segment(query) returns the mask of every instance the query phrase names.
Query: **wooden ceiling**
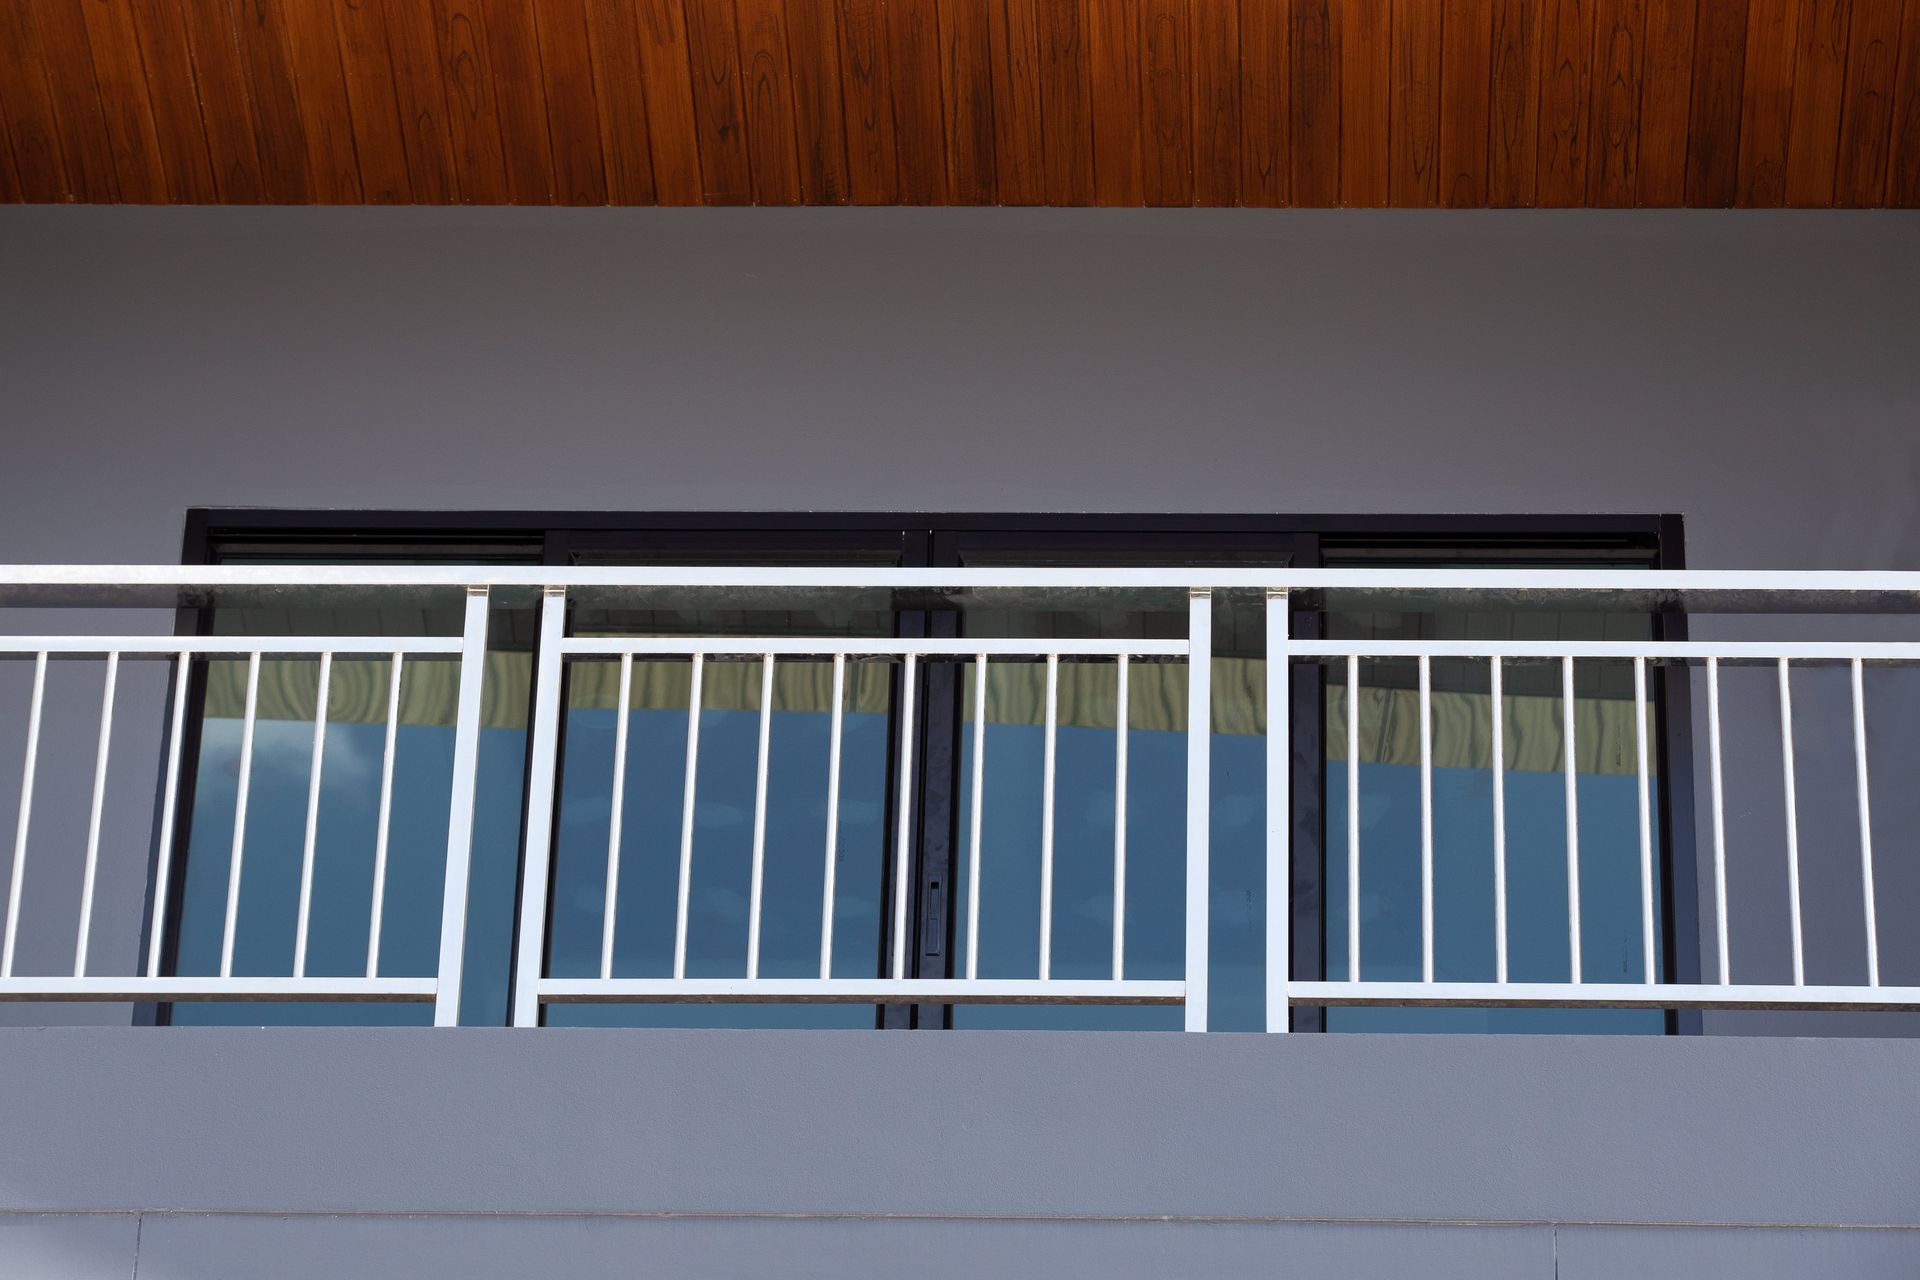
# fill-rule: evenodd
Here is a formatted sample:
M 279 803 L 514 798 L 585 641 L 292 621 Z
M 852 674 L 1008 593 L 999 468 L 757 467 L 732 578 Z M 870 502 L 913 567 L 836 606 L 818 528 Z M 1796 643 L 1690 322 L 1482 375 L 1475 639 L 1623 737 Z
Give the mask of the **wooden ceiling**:
M 974 204 L 1276 206 L 1920 206 L 1920 0 L 0 0 L 0 199 L 9 201 L 510 204 Z

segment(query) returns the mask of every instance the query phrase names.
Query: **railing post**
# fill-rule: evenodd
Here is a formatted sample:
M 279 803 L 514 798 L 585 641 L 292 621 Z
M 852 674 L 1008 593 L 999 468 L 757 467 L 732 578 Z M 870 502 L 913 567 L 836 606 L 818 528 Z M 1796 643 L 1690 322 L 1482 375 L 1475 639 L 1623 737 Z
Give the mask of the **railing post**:
M 459 1025 L 467 906 L 490 593 L 485 586 L 467 588 L 458 691 L 439 961 L 437 970 L 434 1026 Z
M 512 1026 L 537 1027 L 540 1019 L 539 984 L 544 963 L 546 918 L 560 718 L 561 646 L 565 631 L 566 589 L 550 586 L 544 590 L 537 648 L 534 699 L 534 722 L 531 729 L 521 892 L 514 964 Z
M 1186 850 L 1185 1031 L 1204 1032 L 1208 1027 L 1210 778 L 1212 620 L 1212 591 L 1203 588 L 1189 590 L 1187 839 Z
M 1290 856 L 1291 734 L 1289 627 L 1289 602 L 1286 590 L 1268 590 L 1266 598 L 1266 828 L 1265 832 L 1266 922 L 1265 1028 L 1270 1032 L 1290 1031 L 1288 984 L 1290 966 L 1291 860 Z

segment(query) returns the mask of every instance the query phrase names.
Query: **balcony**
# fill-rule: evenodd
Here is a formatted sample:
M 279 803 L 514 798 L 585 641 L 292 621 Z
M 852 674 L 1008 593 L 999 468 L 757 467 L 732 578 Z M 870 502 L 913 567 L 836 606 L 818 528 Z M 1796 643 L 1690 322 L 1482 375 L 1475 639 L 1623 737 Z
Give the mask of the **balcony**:
M 1876 778 L 1900 815 L 1914 759 L 1908 686 L 1920 574 L 1574 570 L 283 567 L 89 567 L 0 569 L 13 677 L 0 745 L 22 763 L 7 884 L 0 1002 L 372 1002 L 431 1006 L 435 1025 L 459 1024 L 476 835 L 491 619 L 501 606 L 533 614 L 508 1022 L 532 1028 L 560 1005 L 1176 1005 L 1186 1031 L 1208 1030 L 1218 893 L 1212 869 L 1216 671 L 1229 669 L 1260 755 L 1260 978 L 1266 1030 L 1283 1033 L 1312 1008 L 1916 1010 L 1920 993 L 1899 925 L 1918 886 L 1900 822 L 1874 810 Z M 406 682 L 423 669 L 445 690 L 449 756 L 432 802 L 446 810 L 435 938 L 407 937 L 420 964 L 392 962 L 395 813 L 416 784 L 396 764 Z M 354 966 L 316 962 L 318 921 L 346 912 L 327 787 L 338 671 L 358 679 L 359 732 L 384 737 L 366 772 L 371 817 Z M 575 708 L 613 706 L 602 859 L 586 891 L 596 936 L 558 947 L 559 822 L 583 760 Z M 261 766 L 263 669 L 313 670 L 298 834 L 263 840 L 247 820 Z M 949 635 L 763 634 L 581 625 L 587 613 L 744 609 L 743 618 L 828 608 L 951 613 Z M 1670 621 L 1654 638 L 1476 637 L 1470 622 L 1428 634 L 1323 638 L 1325 615 L 1381 610 L 1461 617 L 1558 612 Z M 702 961 L 694 887 L 711 852 L 697 810 L 713 786 L 741 794 L 745 867 L 735 970 Z M 292 607 L 440 611 L 459 623 L 430 634 L 160 634 L 177 611 Z M 1033 936 L 1010 949 L 994 912 L 996 778 L 1011 773 L 1036 797 Z M 872 963 L 849 963 L 841 836 L 858 717 L 877 846 Z M 206 766 L 208 699 L 225 696 L 239 713 L 222 865 L 208 869 Z M 1062 813 L 1062 735 L 1105 734 L 1098 821 Z M 820 821 L 803 879 L 788 874 L 800 846 L 772 798 L 800 751 Z M 1176 619 L 1171 634 L 1062 635 L 1040 620 L 1067 608 Z M 218 901 L 203 965 L 181 948 L 189 850 Z M 670 836 L 649 841 L 645 878 L 624 833 L 638 789 L 677 798 Z M 1038 749 L 1003 757 L 981 727 L 1014 716 L 998 675 L 1017 674 Z M 702 750 L 719 683 L 733 715 L 756 715 L 751 751 Z M 680 741 L 636 743 L 636 699 L 677 700 Z M 1090 925 L 1055 898 L 1066 870 L 1097 877 L 1104 914 Z M 929 880 L 925 788 L 941 788 L 949 877 Z M 1408 823 L 1372 821 L 1383 763 L 1406 788 Z M 242 940 L 265 929 L 288 938 L 287 963 L 264 972 Z M 1582 820 L 1600 754 L 1619 822 Z M 1230 600 L 1258 626 L 1234 628 L 1237 657 L 1223 659 L 1218 607 Z M 810 745 L 774 750 L 775 723 L 808 715 Z M 1013 634 L 969 634 L 965 620 L 989 613 L 1030 623 Z M 1484 783 L 1491 798 L 1469 832 L 1447 829 Z M 1592 930 L 1603 910 L 1621 943 L 1597 962 Z M 1173 746 L 1141 759 L 1130 745 L 1147 724 Z M 84 666 L 90 703 L 48 694 Z M 1016 974 L 983 943 L 983 920 L 1002 951 L 1037 960 Z M 85 802 L 48 816 L 47 788 L 67 786 Z M 1552 792 L 1560 827 L 1549 847 L 1537 797 Z M 285 877 L 286 900 L 247 890 L 269 873 Z M 765 953 L 776 913 L 789 941 L 776 963 Z M 144 832 L 126 818 L 152 800 Z

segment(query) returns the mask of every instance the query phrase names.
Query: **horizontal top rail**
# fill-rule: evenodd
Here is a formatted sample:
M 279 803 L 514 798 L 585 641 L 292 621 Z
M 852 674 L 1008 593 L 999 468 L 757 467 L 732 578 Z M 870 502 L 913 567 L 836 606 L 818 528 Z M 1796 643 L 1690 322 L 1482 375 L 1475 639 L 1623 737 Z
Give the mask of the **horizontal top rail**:
M 1920 642 L 1761 642 L 1632 640 L 1622 641 L 1554 640 L 1549 641 L 1354 639 L 1350 640 L 1289 640 L 1289 651 L 1296 657 L 1358 657 L 1370 659 L 1405 657 L 1456 658 L 1504 658 L 1555 661 L 1566 658 L 1703 660 L 1714 657 L 1730 663 L 1749 662 L 1774 664 L 1777 660 L 1899 662 L 1920 661 Z
M 697 566 L 584 567 L 469 565 L 395 566 L 313 566 L 34 565 L 0 567 L 0 606 L 180 606 L 281 602 L 295 593 L 306 601 L 400 590 L 430 596 L 485 588 L 511 602 L 552 587 L 587 603 L 644 595 L 707 604 L 760 602 L 783 593 L 874 591 L 961 602 L 1007 604 L 1050 595 L 1108 592 L 1183 594 L 1197 589 L 1299 592 L 1310 603 L 1328 591 L 1359 600 L 1389 596 L 1404 605 L 1428 601 L 1526 607 L 1580 600 L 1587 608 L 1639 610 L 1679 606 L 1716 611 L 1902 612 L 1920 609 L 1920 572 L 1849 571 L 1469 569 L 1309 569 L 1184 566 L 1123 568 L 1047 567 L 968 568 Z
M 687 636 L 599 637 L 572 638 L 562 641 L 561 650 L 569 655 L 685 655 L 734 656 L 790 655 L 799 656 L 885 656 L 902 655 L 972 657 L 981 656 L 1043 657 L 1050 655 L 1065 657 L 1186 657 L 1192 649 L 1187 640 L 945 638 L 719 637 Z
M 34 636 L 0 636 L 0 657 L 30 657 L 37 653 L 91 657 L 113 652 L 128 657 L 171 657 L 181 655 L 245 656 L 256 653 L 266 656 L 335 654 L 340 655 L 458 655 L 462 646 L 461 637 L 377 636 L 162 636 L 42 635 Z

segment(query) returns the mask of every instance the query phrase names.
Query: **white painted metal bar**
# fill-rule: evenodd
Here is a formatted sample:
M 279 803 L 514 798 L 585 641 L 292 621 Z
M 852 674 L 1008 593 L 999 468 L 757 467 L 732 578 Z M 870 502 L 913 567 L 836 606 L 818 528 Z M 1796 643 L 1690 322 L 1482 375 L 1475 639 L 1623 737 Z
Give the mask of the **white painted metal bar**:
M 603 979 L 612 977 L 620 872 L 624 801 L 629 731 L 631 685 L 633 660 L 632 655 L 622 655 L 620 660 L 617 699 L 615 707 L 615 741 L 611 785 L 609 833 L 604 887 L 600 974 Z
M 1643 981 L 1654 984 L 1658 979 L 1655 956 L 1654 894 L 1648 730 L 1648 703 L 1645 659 L 1635 659 L 1634 666 L 1637 796 L 1643 955 Z
M 11 1002 L 313 1001 L 384 1002 L 426 1003 L 435 1000 L 437 982 L 432 978 L 388 978 L 377 981 L 346 977 L 247 977 L 226 979 L 209 977 L 50 977 L 0 978 L 0 1003 Z
M 85 978 L 98 866 L 99 846 L 111 741 L 112 719 L 118 675 L 119 653 L 109 653 L 106 659 L 93 784 L 91 798 L 73 976 Z
M 897 980 L 905 978 L 907 941 L 909 884 L 912 861 L 911 852 L 913 778 L 916 760 L 914 716 L 917 678 L 916 655 L 909 653 L 906 658 L 901 680 L 901 713 L 898 761 L 897 820 L 893 874 L 895 899 L 892 926 L 892 977 Z
M 1283 1033 L 1290 1031 L 1289 1001 L 1291 888 L 1290 844 L 1291 814 L 1289 597 L 1283 592 L 1266 593 L 1266 724 L 1265 759 L 1266 816 L 1264 849 L 1266 914 L 1265 1025 L 1268 1032 Z
M 467 593 L 460 664 L 437 978 L 435 1026 L 459 1025 L 474 818 L 490 598 L 487 588 L 469 588 Z
M 1424 654 L 1418 659 L 1419 693 L 1419 740 L 1421 780 L 1422 975 L 1425 982 L 1434 982 L 1434 926 L 1433 841 L 1431 659 Z
M 1722 986 L 1731 985 L 1727 890 L 1722 749 L 1718 660 L 1710 657 L 1707 662 L 1709 725 L 1709 749 L 1717 945 L 1719 979 Z
M 183 653 L 176 660 L 171 699 L 170 727 L 162 787 L 162 814 L 159 832 L 152 907 L 148 925 L 148 952 L 145 973 L 150 978 L 159 976 L 167 911 L 185 721 L 189 690 L 190 658 Z
M 970 800 L 970 842 L 968 872 L 967 942 L 966 977 L 970 980 L 978 978 L 981 868 L 983 841 L 985 754 L 988 724 L 987 703 L 989 671 L 989 656 L 983 653 L 975 657 L 975 721 Z
M 828 784 L 820 959 L 820 978 L 831 978 L 839 812 L 840 776 L 841 772 L 846 670 L 846 655 L 834 656 L 829 748 Z
M 1039 976 L 1042 981 L 1050 978 L 1052 929 L 1058 692 L 1058 654 L 1047 656 L 1043 751 L 1040 912 L 1039 921 Z
M 747 959 L 747 978 L 758 978 L 763 895 L 769 753 L 774 679 L 774 655 L 768 654 L 763 657 L 756 765 L 755 799 L 751 857 Z
M 1211 729 L 1212 598 L 1210 590 L 1196 589 L 1189 594 L 1189 644 L 1187 716 L 1187 803 L 1185 920 L 1185 982 L 1184 1029 L 1190 1033 L 1208 1030 L 1209 988 Z
M 862 657 L 905 656 L 972 658 L 982 651 L 997 657 L 1040 657 L 1052 653 L 1063 657 L 1108 658 L 1119 656 L 1178 658 L 1187 656 L 1187 642 L 1179 640 L 964 638 L 905 638 L 659 636 L 655 637 L 584 637 L 569 639 L 563 648 L 571 656 L 609 656 L 622 654 L 685 655 L 694 653 L 755 659 L 764 655 L 822 657 L 838 654 Z
M 1334 982 L 1293 983 L 1294 1003 L 1327 1006 L 1461 1006 L 1523 1008 L 1587 1007 L 1678 1009 L 1701 1008 L 1763 1009 L 1855 1009 L 1920 1010 L 1920 986 L 1847 986 L 1587 983 L 1435 983 L 1373 981 L 1356 983 Z
M 1637 657 L 1668 661 L 1693 661 L 1715 656 L 1730 662 L 1772 663 L 1784 656 L 1799 661 L 1849 662 L 1856 659 L 1877 662 L 1920 662 L 1920 643 L 1876 642 L 1583 641 L 1409 640 L 1300 640 L 1295 643 L 1297 655 L 1330 658 L 1361 656 L 1371 658 L 1407 657 L 1478 658 L 1500 657 L 1519 660 L 1558 661 L 1568 658 L 1625 660 Z
M 402 674 L 403 655 L 395 651 L 391 656 L 384 748 L 382 762 L 370 915 L 366 977 L 371 980 L 378 975 L 391 814 Z
M 1784 800 L 1789 879 L 1789 896 L 1794 982 L 1796 986 L 1804 985 L 1804 959 L 1800 886 L 1796 783 L 1789 662 L 1786 658 L 1780 658 L 1777 665 L 1780 708 L 1780 725 L 1784 783 Z
M 683 772 L 683 799 L 677 892 L 674 973 L 675 978 L 685 977 L 696 808 L 699 744 L 702 709 L 703 655 L 694 654 L 691 667 L 685 761 Z
M 228 890 L 226 900 L 220 977 L 231 978 L 237 926 L 237 916 L 242 878 L 245 835 L 250 790 L 251 770 L 256 721 L 261 654 L 256 652 L 249 655 L 244 707 L 241 748 L 230 854 Z
M 1865 934 L 1870 986 L 1880 986 L 1872 844 L 1870 796 L 1862 664 L 1856 660 L 1852 665 L 1851 684 L 1857 794 L 1857 806 L 1860 837 Z
M 522 859 L 522 882 L 514 969 L 512 1026 L 532 1027 L 539 1026 L 538 984 L 544 969 L 557 758 L 560 728 L 566 711 L 560 704 L 563 658 L 559 642 L 564 634 L 567 600 L 564 590 L 548 590 L 542 598 L 534 671 L 533 712 L 528 751 L 528 778 Z M 694 691 L 697 706 L 698 666 L 696 662 Z
M 1347 872 L 1348 978 L 1354 981 L 1361 980 L 1360 897 L 1360 806 L 1359 657 L 1350 655 L 1347 660 Z
M 1111 975 L 1114 980 L 1122 980 L 1124 976 L 1126 893 L 1128 755 L 1129 719 L 1129 657 L 1121 654 L 1116 661 L 1115 796 L 1114 819 L 1114 868 Z
M 42 653 L 36 659 L 27 728 L 20 797 L 16 825 L 16 835 L 9 884 L 9 895 L 3 942 L 0 940 L 0 978 L 10 977 L 12 973 L 21 905 L 24 895 L 24 868 L 28 843 L 44 697 L 47 655 Z
M 1496 942 L 1496 978 L 1501 983 L 1508 981 L 1508 917 L 1504 737 L 1504 699 L 1502 660 L 1498 657 L 1489 658 L 1491 725 L 1490 758 L 1492 783 L 1494 875 Z
M 294 956 L 294 977 L 305 977 L 310 923 L 312 890 L 323 775 L 323 767 L 333 654 L 325 653 L 320 656 L 316 696 L 316 712 L 311 751 L 308 793 Z
M 544 979 L 540 984 L 540 998 L 547 1003 L 892 1003 L 924 1003 L 1171 1004 L 1182 1004 L 1187 984 L 1177 980 L 1142 980 L 926 979 L 698 978 L 694 979 Z
M 396 650 L 417 655 L 451 655 L 460 652 L 459 637 L 328 636 L 121 636 L 67 635 L 38 637 L 0 636 L 0 656 L 45 652 L 54 657 L 95 657 L 115 653 L 127 658 L 172 658 L 183 653 L 197 656 L 237 658 L 255 653 L 278 658 L 313 658 L 327 652 L 355 655 L 380 655 Z
M 1570 656 L 1562 658 L 1563 743 L 1570 963 L 1571 982 L 1576 986 L 1582 982 L 1582 945 L 1580 891 L 1580 855 L 1579 844 L 1574 659 Z

